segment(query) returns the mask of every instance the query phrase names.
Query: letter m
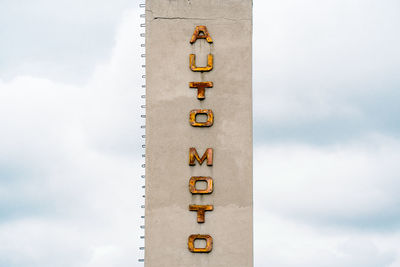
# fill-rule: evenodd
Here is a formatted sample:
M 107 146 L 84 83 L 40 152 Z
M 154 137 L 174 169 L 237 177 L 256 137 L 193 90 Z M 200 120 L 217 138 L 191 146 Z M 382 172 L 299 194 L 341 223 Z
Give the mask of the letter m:
M 199 156 L 197 152 L 196 148 L 190 148 L 189 151 L 189 165 L 192 166 L 196 165 L 195 162 L 196 159 L 198 161 L 200 165 L 207 159 L 207 164 L 208 166 L 212 166 L 213 164 L 213 149 L 211 148 L 207 148 L 205 152 L 201 158 Z

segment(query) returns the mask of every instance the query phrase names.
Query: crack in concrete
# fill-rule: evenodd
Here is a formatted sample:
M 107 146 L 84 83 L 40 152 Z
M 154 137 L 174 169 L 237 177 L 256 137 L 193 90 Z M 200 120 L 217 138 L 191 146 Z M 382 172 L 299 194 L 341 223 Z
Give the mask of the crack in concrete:
M 202 20 L 208 20 L 204 18 L 185 17 L 154 17 L 153 20 L 163 19 L 170 20 L 187 20 L 191 19 Z
M 216 20 L 223 19 L 221 20 L 239 21 L 249 21 L 252 19 L 245 19 L 227 18 L 224 17 L 220 18 L 206 18 L 188 17 L 166 17 L 156 16 L 155 18 L 154 16 L 152 20 L 159 20 L 163 19 L 168 20 Z
M 180 17 L 178 16 L 174 17 L 158 16 L 154 16 L 153 11 L 150 9 L 146 9 L 146 12 L 151 13 L 151 17 L 150 22 L 154 20 L 164 20 L 162 19 L 169 20 L 220 20 L 239 21 L 249 21 L 253 20 L 251 18 L 247 19 L 242 19 L 225 17 L 217 18 L 211 18 L 193 17 Z M 191 5 L 190 1 L 192 0 L 188 0 L 188 1 Z

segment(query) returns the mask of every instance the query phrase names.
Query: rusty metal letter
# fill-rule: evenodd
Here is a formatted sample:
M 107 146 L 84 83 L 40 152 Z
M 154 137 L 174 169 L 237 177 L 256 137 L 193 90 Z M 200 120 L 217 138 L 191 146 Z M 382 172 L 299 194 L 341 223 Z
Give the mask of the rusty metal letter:
M 196 26 L 196 27 L 190 41 L 191 44 L 195 43 L 197 39 L 207 39 L 205 40 L 209 43 L 212 43 L 213 41 L 208 31 L 206 26 L 200 25 L 202 26 Z
M 200 165 L 207 159 L 207 166 L 212 166 L 213 164 L 213 149 L 211 148 L 207 148 L 205 152 L 202 157 L 203 158 L 200 158 L 197 152 L 196 148 L 193 148 L 193 147 L 189 149 L 189 165 L 192 166 L 196 165 L 195 162 L 196 159 L 198 161 Z
M 209 194 L 213 192 L 213 180 L 211 177 L 193 176 L 195 177 L 191 177 L 189 181 L 189 191 L 193 194 Z M 199 181 L 203 181 L 207 183 L 207 188 L 205 189 L 197 189 L 196 187 L 196 183 Z
M 189 85 L 190 88 L 197 88 L 197 99 L 202 100 L 206 99 L 205 98 L 205 89 L 208 88 L 212 88 L 213 86 L 213 82 L 190 82 Z
M 194 253 L 207 253 L 211 252 L 213 245 L 213 240 L 211 236 L 209 235 L 193 234 L 195 235 L 190 235 L 188 239 L 188 250 Z M 206 242 L 206 247 L 202 248 L 196 248 L 194 244 L 195 240 L 197 240 L 198 239 L 204 239 Z
M 195 110 L 191 110 L 190 113 L 189 120 L 190 124 L 194 127 L 209 127 L 213 125 L 214 118 L 212 110 L 208 109 L 197 109 Z M 205 122 L 197 122 L 196 120 L 196 116 L 200 114 L 208 115 L 207 116 L 207 121 Z
M 196 58 L 195 54 L 190 54 L 190 69 L 194 72 L 207 72 L 212 70 L 213 68 L 213 56 L 212 54 L 208 54 L 207 62 L 207 66 L 203 67 L 197 67 L 196 64 Z
M 212 211 L 213 209 L 213 205 L 189 205 L 189 210 L 192 211 L 197 211 L 197 222 L 200 223 L 204 223 L 205 221 L 205 212 L 208 211 Z

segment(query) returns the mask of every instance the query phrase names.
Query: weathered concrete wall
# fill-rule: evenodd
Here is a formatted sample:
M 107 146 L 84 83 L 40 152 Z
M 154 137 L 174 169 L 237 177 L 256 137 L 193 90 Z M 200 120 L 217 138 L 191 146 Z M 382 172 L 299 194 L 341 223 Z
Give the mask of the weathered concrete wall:
M 146 0 L 146 81 L 147 85 L 146 102 L 146 212 L 145 267 L 198 267 L 202 266 L 215 267 L 253 267 L 252 173 L 252 0 Z M 189 252 L 187 244 L 190 234 L 210 234 L 213 238 L 213 250 L 209 253 L 200 254 Z M 187 188 L 191 176 L 211 176 L 215 184 L 214 192 L 209 195 L 192 195 Z M 189 112 L 193 109 L 212 109 L 215 117 L 213 127 L 196 128 L 189 125 Z M 212 167 L 204 165 L 188 166 L 189 147 L 196 147 L 201 157 L 206 148 L 214 148 L 214 163 Z M 189 67 L 189 54 L 196 54 L 197 65 L 206 66 L 206 56 L 209 52 L 214 55 L 214 70 L 201 73 L 191 71 Z M 199 224 L 196 220 L 196 213 L 188 209 L 189 204 L 214 204 L 214 211 L 206 212 L 205 223 Z M 214 43 L 209 45 L 204 39 L 198 40 L 192 46 L 189 41 L 197 25 L 206 25 Z M 197 90 L 189 88 L 189 82 L 212 81 L 215 87 L 206 90 L 206 100 L 200 101 L 196 98 Z

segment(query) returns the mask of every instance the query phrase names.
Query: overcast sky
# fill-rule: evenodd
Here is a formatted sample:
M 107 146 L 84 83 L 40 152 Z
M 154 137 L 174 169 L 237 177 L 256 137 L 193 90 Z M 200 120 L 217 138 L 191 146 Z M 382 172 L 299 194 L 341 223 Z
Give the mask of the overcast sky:
M 398 117 L 400 110 L 400 51 L 400 1 L 394 0 L 254 0 L 254 137 L 255 267 L 400 267 L 400 125 Z M 140 10 L 138 1 L 79 0 L 1 0 L 0 8 L 0 267 L 83 267 L 138 266 L 142 199 L 140 117 L 142 61 L 140 43 Z

